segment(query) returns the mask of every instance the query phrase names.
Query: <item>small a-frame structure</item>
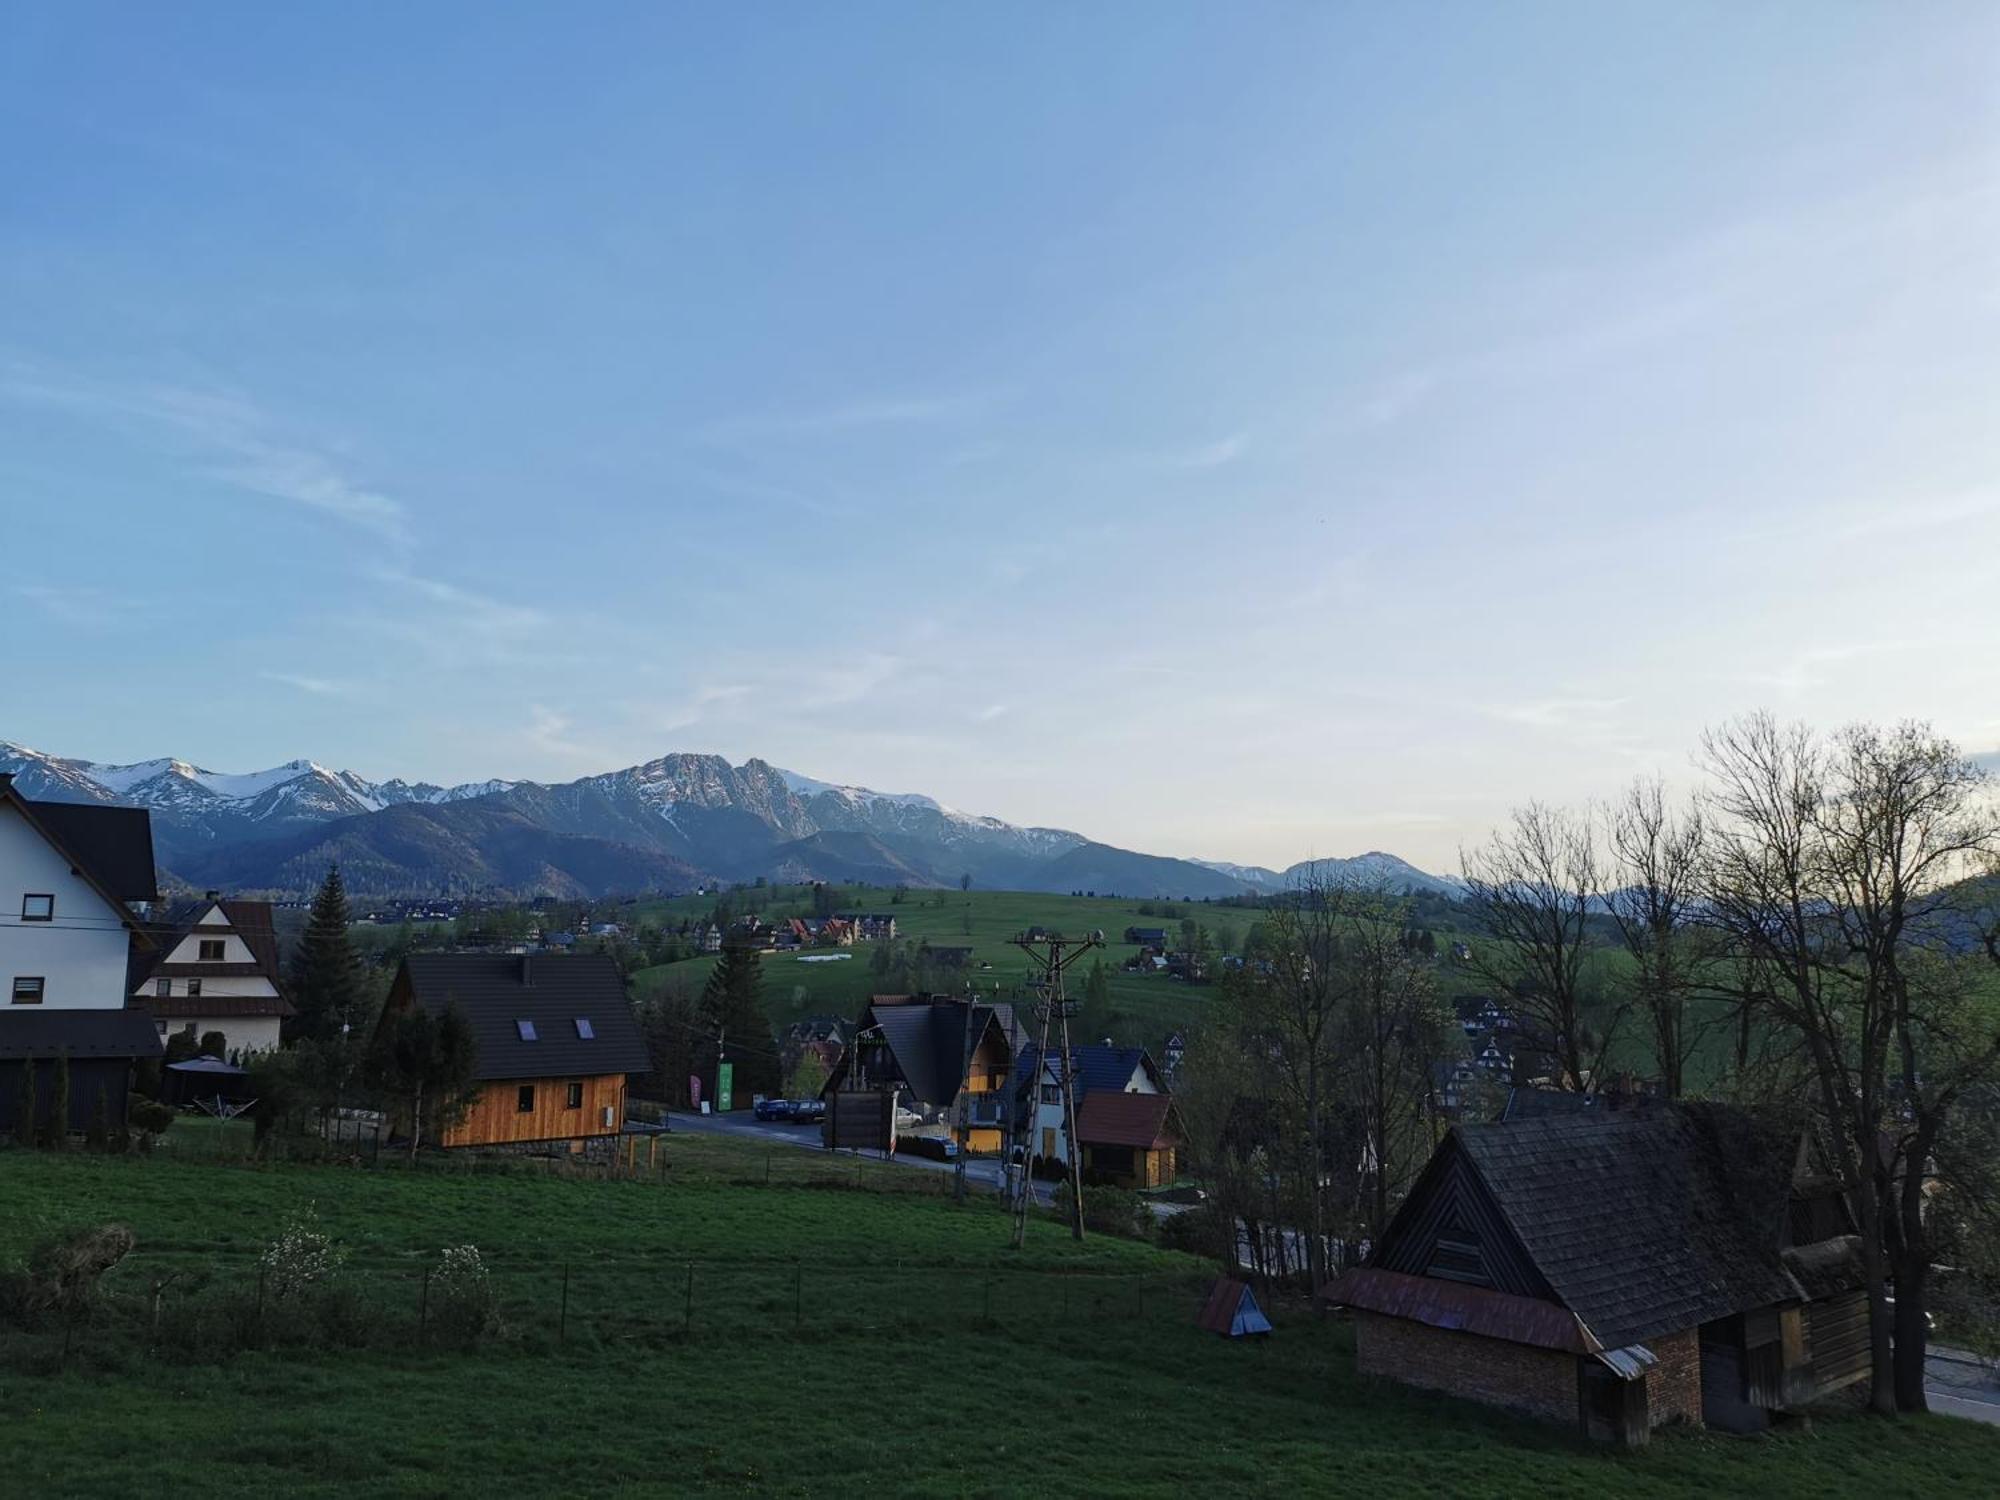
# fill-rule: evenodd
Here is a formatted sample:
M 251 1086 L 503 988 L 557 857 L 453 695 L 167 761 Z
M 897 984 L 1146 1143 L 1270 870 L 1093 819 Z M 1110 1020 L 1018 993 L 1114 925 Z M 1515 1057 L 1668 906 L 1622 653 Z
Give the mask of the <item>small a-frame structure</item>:
M 1251 1287 L 1241 1280 L 1225 1276 L 1217 1279 L 1197 1320 L 1198 1327 L 1232 1338 L 1273 1332 L 1273 1326 L 1258 1304 Z

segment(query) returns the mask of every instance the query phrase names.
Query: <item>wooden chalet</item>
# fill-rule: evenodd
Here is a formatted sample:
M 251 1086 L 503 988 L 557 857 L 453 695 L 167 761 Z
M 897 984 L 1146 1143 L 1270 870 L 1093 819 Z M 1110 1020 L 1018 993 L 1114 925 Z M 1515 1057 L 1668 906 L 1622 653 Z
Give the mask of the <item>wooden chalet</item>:
M 951 1136 L 964 1150 L 999 1152 L 1008 1120 L 1007 1089 L 1022 1038 L 1011 1006 L 956 999 L 876 996 L 847 1035 L 849 1044 L 823 1091 L 829 1107 L 824 1132 L 828 1146 L 880 1148 L 881 1119 L 890 1118 L 872 1099 L 890 1097 L 894 1108 L 918 1114 L 917 1132 Z
M 1723 1105 L 1661 1104 L 1616 1111 L 1594 1110 L 1456 1127 L 1440 1145 L 1366 1266 L 1345 1273 L 1321 1294 L 1354 1312 L 1358 1369 L 1575 1426 L 1590 1436 L 1636 1445 L 1669 1420 L 1754 1431 L 1780 1412 L 1867 1376 L 1868 1344 L 1858 1244 L 1838 1185 L 1812 1172 L 1805 1138 Z
M 414 953 L 405 958 L 393 982 L 377 1032 L 413 1005 L 438 1018 L 455 1002 L 469 1022 L 477 1043 L 479 1095 L 460 1121 L 444 1132 L 440 1144 L 449 1148 L 567 1141 L 578 1151 L 592 1138 L 614 1136 L 622 1132 L 628 1074 L 650 1070 L 650 1056 L 626 995 L 624 979 L 614 960 L 604 955 L 524 955 L 472 953 Z

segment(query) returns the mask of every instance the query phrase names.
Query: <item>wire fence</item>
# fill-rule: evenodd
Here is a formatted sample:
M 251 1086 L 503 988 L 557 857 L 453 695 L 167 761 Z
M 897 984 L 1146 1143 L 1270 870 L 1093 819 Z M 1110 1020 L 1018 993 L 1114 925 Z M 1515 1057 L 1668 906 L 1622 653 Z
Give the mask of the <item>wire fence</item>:
M 1209 1282 L 1201 1273 L 1136 1273 L 948 1266 L 891 1260 L 843 1264 L 660 1256 L 558 1260 L 524 1254 L 488 1256 L 477 1279 L 452 1274 L 437 1256 L 358 1255 L 330 1273 L 305 1283 L 284 1276 L 250 1251 L 221 1255 L 205 1252 L 133 1253 L 107 1273 L 87 1298 L 0 1318 L 0 1356 L 14 1366 L 90 1364 L 142 1355 L 197 1361 L 225 1358 L 243 1349 L 581 1348 L 666 1346 L 692 1339 L 821 1340 L 829 1337 L 1002 1332 L 1033 1342 L 1091 1337 L 1115 1324 L 1125 1332 L 1189 1324 L 1200 1307 Z

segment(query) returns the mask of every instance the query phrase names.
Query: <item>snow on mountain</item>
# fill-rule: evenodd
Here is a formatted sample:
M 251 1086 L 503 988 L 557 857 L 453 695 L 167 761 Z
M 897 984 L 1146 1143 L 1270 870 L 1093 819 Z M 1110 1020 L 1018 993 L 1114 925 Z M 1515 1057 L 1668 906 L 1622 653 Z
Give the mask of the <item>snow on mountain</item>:
M 1189 862 L 1232 877 L 1261 890 L 1274 890 L 1283 886 L 1285 879 L 1283 874 L 1265 867 L 1194 858 Z
M 966 816 L 923 794 L 908 793 L 892 794 L 857 786 L 828 783 L 780 768 L 774 768 L 777 774 L 795 794 L 806 797 L 828 793 L 858 805 L 884 803 L 895 806 L 926 808 L 948 817 L 961 818 Z

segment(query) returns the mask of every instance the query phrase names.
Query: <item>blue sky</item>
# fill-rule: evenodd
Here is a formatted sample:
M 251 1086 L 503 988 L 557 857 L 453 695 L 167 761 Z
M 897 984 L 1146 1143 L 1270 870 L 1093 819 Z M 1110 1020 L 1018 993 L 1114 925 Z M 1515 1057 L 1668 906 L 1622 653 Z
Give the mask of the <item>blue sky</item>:
M 40 6 L 0 19 L 0 594 L 10 624 L 0 737 L 104 761 L 173 754 L 231 771 L 304 755 L 380 778 L 572 777 L 677 750 L 719 751 L 1165 852 L 1274 863 L 1381 847 L 1441 868 L 1517 800 L 1606 795 L 1640 771 L 1682 772 L 1701 727 L 1758 705 L 1815 721 L 1924 716 L 1983 754 L 2000 746 L 2000 9 L 1968 4 L 1628 6 Z

